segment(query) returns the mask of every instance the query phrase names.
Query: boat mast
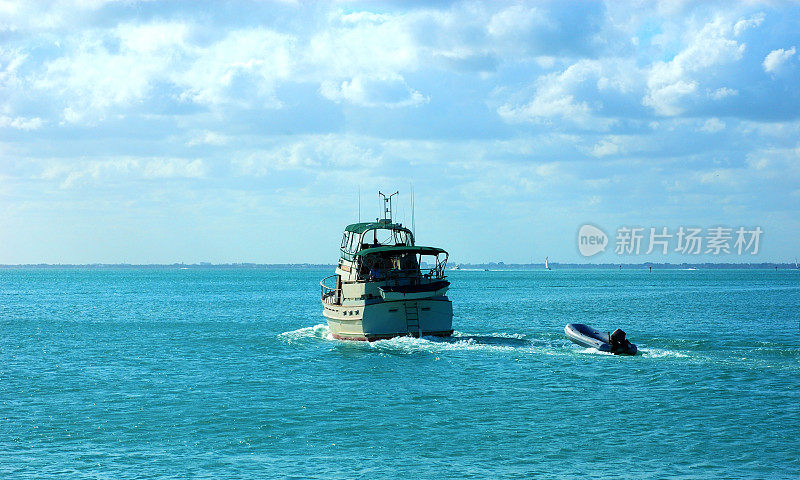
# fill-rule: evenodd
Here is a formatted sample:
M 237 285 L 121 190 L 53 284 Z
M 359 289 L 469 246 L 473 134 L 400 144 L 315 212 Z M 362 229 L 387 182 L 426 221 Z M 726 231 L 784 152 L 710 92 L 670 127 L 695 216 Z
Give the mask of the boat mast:
M 383 201 L 382 209 L 384 218 L 382 219 L 391 223 L 392 217 L 392 197 L 398 194 L 399 190 L 389 195 L 388 196 L 379 191 L 379 196 L 382 197 Z

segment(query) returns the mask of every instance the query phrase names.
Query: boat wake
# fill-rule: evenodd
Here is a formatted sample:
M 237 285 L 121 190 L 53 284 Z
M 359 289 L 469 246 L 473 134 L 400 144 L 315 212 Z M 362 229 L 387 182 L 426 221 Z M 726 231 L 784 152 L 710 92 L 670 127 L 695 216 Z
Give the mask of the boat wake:
M 327 324 L 318 324 L 313 326 L 305 327 L 279 334 L 278 338 L 288 344 L 298 344 L 312 342 L 328 342 L 335 347 L 350 349 L 357 348 L 389 354 L 410 354 L 422 352 L 431 353 L 464 351 L 513 352 L 548 355 L 591 355 L 614 356 L 610 353 L 597 350 L 593 348 L 580 348 L 558 337 L 535 339 L 524 334 L 501 332 L 494 332 L 486 334 L 472 334 L 456 331 L 449 337 L 426 337 L 419 338 L 407 336 L 372 342 L 339 340 L 333 338 Z M 691 356 L 686 353 L 664 349 L 643 347 L 639 351 L 639 356 L 646 358 L 687 358 Z
M 455 331 L 451 337 L 427 337 L 417 338 L 409 336 L 395 338 L 368 343 L 370 348 L 383 352 L 405 353 L 424 352 L 435 353 L 449 351 L 515 351 L 530 348 L 533 343 L 529 340 L 525 339 L 523 335 L 511 334 L 470 335 Z
M 680 352 L 663 349 L 651 348 L 639 348 L 636 356 L 646 358 L 689 358 L 690 355 Z M 594 348 L 577 348 L 575 351 L 580 354 L 611 356 L 615 356 L 613 353 L 600 351 Z
M 642 356 L 648 358 L 662 358 L 666 357 L 677 358 L 687 358 L 690 356 L 688 354 L 680 352 L 663 349 L 651 348 L 643 348 L 639 350 Z
M 432 353 L 452 351 L 490 351 L 501 352 L 538 351 L 543 354 L 556 349 L 564 350 L 563 345 L 547 340 L 533 340 L 523 334 L 500 332 L 476 335 L 455 331 L 451 337 L 424 336 L 420 338 L 406 336 L 372 342 L 339 340 L 333 338 L 327 325 L 323 324 L 315 325 L 281 333 L 278 338 L 288 344 L 296 344 L 319 341 L 328 342 L 338 348 L 356 348 L 367 349 L 384 353 L 406 353 L 425 352 Z
M 305 327 L 295 330 L 284 332 L 278 335 L 278 338 L 287 343 L 296 343 L 302 341 L 311 339 L 334 340 L 327 325 L 325 324 L 318 324 L 310 327 Z

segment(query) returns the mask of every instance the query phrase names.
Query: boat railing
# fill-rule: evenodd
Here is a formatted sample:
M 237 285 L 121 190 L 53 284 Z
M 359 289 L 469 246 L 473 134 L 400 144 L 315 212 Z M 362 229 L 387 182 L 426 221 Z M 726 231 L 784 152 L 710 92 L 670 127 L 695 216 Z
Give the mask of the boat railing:
M 432 267 L 428 268 L 429 263 L 424 267 L 420 264 L 420 272 L 428 271 L 421 276 L 433 279 L 443 279 L 447 276 L 445 275 L 447 259 L 449 255 L 445 253 L 445 257 L 441 259 L 436 255 L 436 262 Z
M 342 293 L 341 287 L 334 286 L 332 287 L 325 284 L 330 281 L 328 280 L 338 276 L 335 274 L 324 278 L 320 281 L 321 293 L 321 298 L 322 302 L 332 305 L 341 305 Z
M 443 268 L 433 267 L 434 268 L 394 269 L 390 269 L 386 271 L 379 271 L 377 275 L 373 274 L 359 280 L 359 282 L 390 281 L 408 280 L 413 283 L 421 279 L 430 280 L 438 280 L 446 278 Z

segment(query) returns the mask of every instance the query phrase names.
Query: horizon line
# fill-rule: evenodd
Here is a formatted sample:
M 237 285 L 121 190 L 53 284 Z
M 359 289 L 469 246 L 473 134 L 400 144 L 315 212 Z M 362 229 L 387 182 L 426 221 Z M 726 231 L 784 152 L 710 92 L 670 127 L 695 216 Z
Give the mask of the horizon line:
M 280 263 L 235 262 L 219 263 L 204 262 L 188 263 L 183 262 L 163 263 L 113 263 L 96 262 L 92 263 L 34 263 L 0 264 L 0 269 L 29 268 L 105 268 L 109 267 L 132 268 L 161 267 L 209 268 L 229 267 L 254 267 L 258 268 L 273 267 L 334 267 L 337 263 L 314 263 L 310 262 Z M 797 269 L 796 263 L 792 262 L 686 262 L 679 263 L 665 262 L 649 262 L 627 263 L 620 262 L 608 263 L 568 263 L 550 262 L 550 266 L 555 266 L 571 268 L 580 267 L 588 267 L 592 268 L 607 267 L 617 268 L 621 266 L 634 267 L 693 267 L 697 266 L 712 267 L 788 267 L 792 269 Z M 505 269 L 519 267 L 539 267 L 544 268 L 545 263 L 521 263 L 487 262 L 485 263 L 463 263 L 453 264 L 462 267 L 491 267 Z M 453 270 L 452 266 L 447 270 Z

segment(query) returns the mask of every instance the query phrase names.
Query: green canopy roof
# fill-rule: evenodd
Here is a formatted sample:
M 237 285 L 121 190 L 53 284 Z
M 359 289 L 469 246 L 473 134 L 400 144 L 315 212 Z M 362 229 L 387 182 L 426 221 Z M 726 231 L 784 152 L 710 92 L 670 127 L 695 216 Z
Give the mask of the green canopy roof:
M 376 222 L 368 222 L 356 223 L 348 225 L 345 229 L 345 231 L 352 232 L 360 234 L 370 230 L 376 229 L 407 230 L 407 229 L 399 224 L 394 224 L 387 221 L 378 221 Z
M 356 256 L 361 256 L 376 253 L 417 253 L 425 255 L 437 255 L 442 253 L 446 253 L 446 251 L 440 248 L 435 247 L 417 246 L 380 246 L 361 250 L 356 253 Z

